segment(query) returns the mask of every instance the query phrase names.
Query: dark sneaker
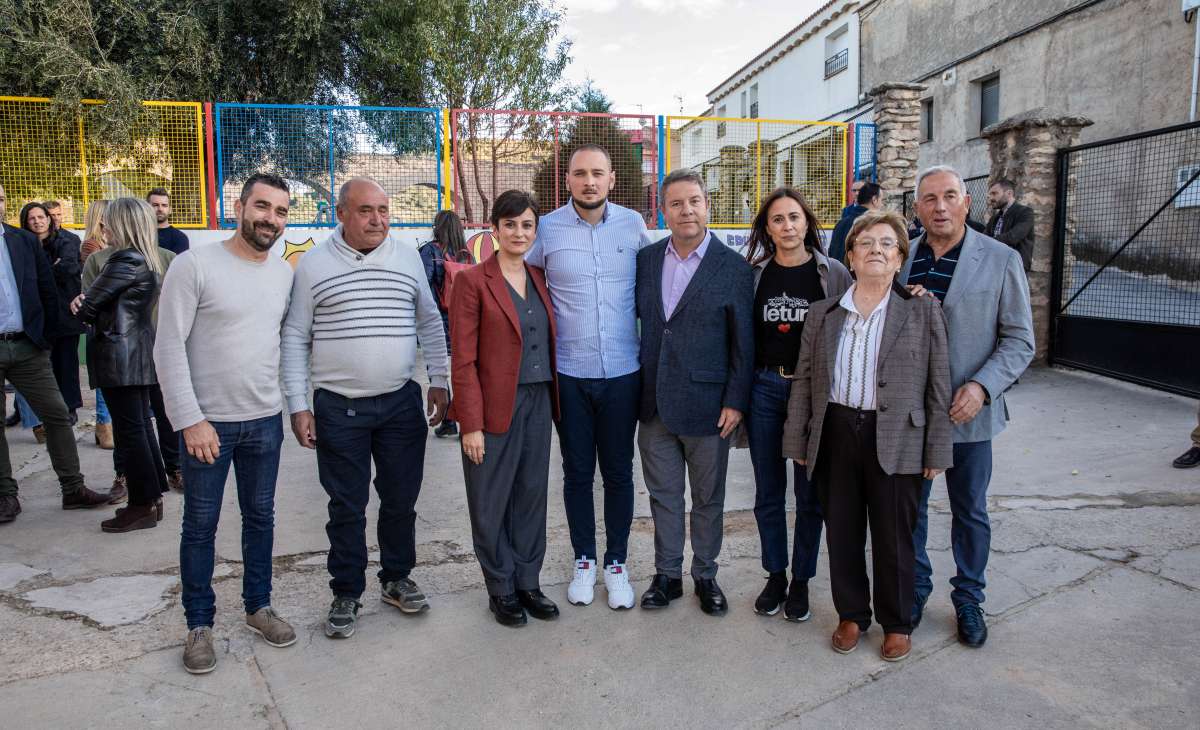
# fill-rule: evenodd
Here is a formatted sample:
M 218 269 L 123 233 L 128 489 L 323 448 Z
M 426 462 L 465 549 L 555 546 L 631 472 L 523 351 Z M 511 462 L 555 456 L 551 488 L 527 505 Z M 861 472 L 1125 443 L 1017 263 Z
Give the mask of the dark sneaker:
M 985 643 L 988 635 L 986 623 L 981 607 L 977 604 L 967 603 L 957 608 L 958 639 L 963 644 L 969 647 L 976 648 L 982 647 Z
M 382 601 L 398 608 L 405 613 L 414 614 L 429 610 L 429 605 L 424 594 L 412 580 L 405 578 L 397 580 L 385 582 L 382 587 Z
M 459 431 L 456 423 L 452 421 L 444 421 L 434 430 L 434 435 L 439 438 L 453 437 L 458 435 Z
M 183 662 L 186 670 L 193 674 L 203 674 L 211 672 L 216 667 L 216 657 L 213 643 L 211 627 L 201 626 L 189 631 L 185 644 Z
M 777 572 L 769 575 L 766 585 L 755 601 L 754 609 L 757 614 L 767 616 L 773 616 L 780 610 L 787 596 L 787 581 L 785 573 Z
M 356 599 L 345 597 L 336 597 L 331 605 L 325 626 L 325 635 L 330 638 L 349 638 L 355 633 L 357 614 L 362 605 Z
M 86 487 L 82 487 L 78 490 L 70 494 L 64 494 L 62 497 L 62 507 L 64 510 L 87 509 L 93 508 L 105 505 L 109 503 L 109 498 L 108 494 L 102 494 L 92 491 Z
M 1175 459 L 1172 463 L 1173 468 L 1193 468 L 1200 464 L 1200 447 L 1194 446 Z
M 274 647 L 286 647 L 295 643 L 297 639 L 295 632 L 289 623 L 280 617 L 270 606 L 266 606 L 251 614 L 246 614 L 246 624 L 253 631 L 258 634 L 270 645 Z
M 12 522 L 21 511 L 21 507 L 17 495 L 10 495 L 0 496 L 0 523 Z
M 792 622 L 803 622 L 808 620 L 811 616 L 808 593 L 808 580 L 793 579 L 789 586 L 787 598 L 784 605 L 785 620 Z

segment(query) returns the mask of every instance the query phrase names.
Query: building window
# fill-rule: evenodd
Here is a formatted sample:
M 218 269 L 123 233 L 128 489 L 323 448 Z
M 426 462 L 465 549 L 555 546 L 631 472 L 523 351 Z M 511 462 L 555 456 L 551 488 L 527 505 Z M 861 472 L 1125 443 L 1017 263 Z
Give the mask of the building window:
M 999 112 L 1000 106 L 1000 83 L 999 74 L 979 81 L 979 115 L 980 131 L 990 125 L 994 124 L 1000 120 Z
M 741 110 L 740 117 L 745 119 L 748 115 L 747 91 L 742 91 L 740 94 L 740 106 Z
M 928 98 L 921 101 L 921 142 L 933 141 L 934 137 L 934 120 L 933 115 L 934 103 L 932 98 Z
M 726 133 L 726 121 L 719 121 L 717 125 L 716 136 L 719 139 L 725 137 Z M 724 119 L 727 114 L 727 107 L 724 105 L 718 108 L 716 116 L 719 118 Z
M 848 29 L 848 24 L 844 24 L 828 35 L 825 40 L 825 78 L 829 78 L 847 69 L 849 64 Z
M 749 94 L 749 118 L 758 118 L 759 114 L 758 84 L 754 84 L 750 87 Z

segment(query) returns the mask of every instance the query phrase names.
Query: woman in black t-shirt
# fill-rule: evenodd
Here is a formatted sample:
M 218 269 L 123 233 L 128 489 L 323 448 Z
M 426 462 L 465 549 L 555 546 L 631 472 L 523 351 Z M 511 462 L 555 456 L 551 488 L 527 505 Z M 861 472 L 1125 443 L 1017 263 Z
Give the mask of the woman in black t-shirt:
M 798 191 L 785 187 L 773 191 L 763 202 L 753 222 L 746 257 L 755 268 L 755 375 L 749 409 L 737 446 L 750 448 L 756 484 L 755 515 L 760 535 L 763 569 L 769 573 L 767 584 L 754 603 L 757 614 L 772 616 L 782 607 L 787 621 L 800 622 L 809 619 L 808 582 L 815 574 L 823 521 L 817 497 L 802 466 L 793 464 L 796 514 L 791 561 L 792 577 L 789 585 L 786 513 L 787 462 L 782 453 L 782 439 L 792 379 L 799 354 L 801 335 L 808 309 L 819 300 L 840 296 L 851 286 L 851 277 L 842 263 L 829 259 L 823 250 L 817 218 Z

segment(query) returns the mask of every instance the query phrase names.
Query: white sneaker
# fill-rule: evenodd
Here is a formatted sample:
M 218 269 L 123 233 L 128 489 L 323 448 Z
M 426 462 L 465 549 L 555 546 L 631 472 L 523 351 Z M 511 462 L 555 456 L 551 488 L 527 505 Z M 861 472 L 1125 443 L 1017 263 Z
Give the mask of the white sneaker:
M 575 562 L 575 575 L 568 588 L 567 595 L 569 602 L 576 605 L 590 605 L 594 599 L 594 587 L 596 580 L 596 569 L 595 562 L 584 556 Z
M 634 604 L 634 590 L 630 584 L 627 572 L 624 564 L 615 562 L 605 567 L 604 576 L 608 599 L 608 604 L 611 609 L 631 609 Z

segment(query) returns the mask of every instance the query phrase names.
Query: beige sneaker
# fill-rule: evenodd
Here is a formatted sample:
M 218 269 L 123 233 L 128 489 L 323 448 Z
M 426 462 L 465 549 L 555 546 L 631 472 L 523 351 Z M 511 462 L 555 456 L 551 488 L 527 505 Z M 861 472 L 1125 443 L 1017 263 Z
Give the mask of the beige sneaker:
M 269 605 L 260 609 L 253 614 L 247 614 L 246 623 L 250 629 L 261 636 L 270 645 L 276 647 L 285 647 L 296 643 L 297 637 L 291 625 L 281 618 Z
M 211 672 L 216 667 L 216 657 L 213 644 L 211 627 L 201 626 L 189 631 L 185 645 L 183 661 L 186 670 L 193 674 L 203 674 Z

